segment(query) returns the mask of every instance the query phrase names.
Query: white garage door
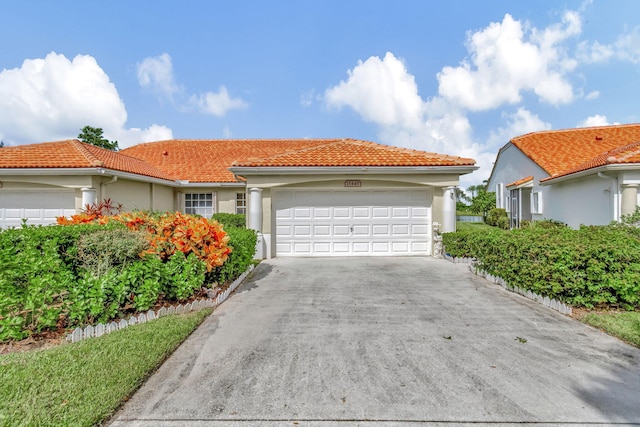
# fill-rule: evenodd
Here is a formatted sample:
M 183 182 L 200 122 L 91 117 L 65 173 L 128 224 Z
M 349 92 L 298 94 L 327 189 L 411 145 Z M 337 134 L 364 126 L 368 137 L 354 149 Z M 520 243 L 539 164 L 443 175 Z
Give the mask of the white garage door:
M 0 228 L 19 227 L 22 223 L 22 218 L 27 219 L 27 224 L 32 225 L 44 225 L 56 223 L 57 216 L 69 216 L 75 214 L 75 192 L 72 188 L 71 190 L 39 191 L 12 191 L 4 190 L 0 191 Z
M 348 256 L 431 255 L 431 196 L 428 189 L 420 190 L 366 191 L 319 191 L 295 190 L 274 192 L 276 216 L 276 256 Z

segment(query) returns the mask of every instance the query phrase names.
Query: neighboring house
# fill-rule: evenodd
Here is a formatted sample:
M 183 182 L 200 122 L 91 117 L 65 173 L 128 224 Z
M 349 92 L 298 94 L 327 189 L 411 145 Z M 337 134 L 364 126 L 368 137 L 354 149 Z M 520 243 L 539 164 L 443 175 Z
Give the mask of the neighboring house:
M 632 124 L 536 132 L 516 137 L 500 149 L 488 183 L 488 190 L 496 192 L 496 206 L 507 210 L 510 220 L 511 227 L 518 227 L 523 220 L 550 219 L 560 221 L 576 228 L 582 225 L 605 225 L 620 220 L 621 216 L 633 213 L 638 205 L 638 186 L 640 182 L 640 124 Z
M 24 217 L 30 225 L 54 223 L 57 216 L 74 214 L 88 204 L 108 198 L 115 203 L 122 203 L 124 210 L 147 209 L 193 213 L 209 217 L 215 212 L 246 213 L 249 227 L 259 232 L 258 257 L 289 256 L 430 255 L 433 247 L 432 234 L 434 221 L 440 223 L 442 231 L 455 231 L 455 188 L 461 176 L 477 169 L 472 159 L 404 149 L 351 139 L 302 139 L 298 140 L 175 140 L 145 143 L 113 153 L 75 140 L 0 148 L 0 227 L 17 226 Z

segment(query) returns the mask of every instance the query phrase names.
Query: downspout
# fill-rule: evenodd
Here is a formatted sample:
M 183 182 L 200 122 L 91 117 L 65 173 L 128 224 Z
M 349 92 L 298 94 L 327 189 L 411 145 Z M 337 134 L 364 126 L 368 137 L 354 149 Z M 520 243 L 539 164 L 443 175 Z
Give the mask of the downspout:
M 620 220 L 621 202 L 621 198 L 619 192 L 619 184 L 617 176 L 609 176 L 602 172 L 597 172 L 597 176 L 602 179 L 611 179 L 615 180 L 615 188 L 613 208 L 613 221 L 619 222 Z
M 100 184 L 100 196 L 103 200 L 104 199 L 106 198 L 104 192 L 104 187 L 106 187 L 106 186 L 114 183 L 117 182 L 118 178 L 117 176 L 112 176 L 111 180 L 107 182 L 104 182 Z

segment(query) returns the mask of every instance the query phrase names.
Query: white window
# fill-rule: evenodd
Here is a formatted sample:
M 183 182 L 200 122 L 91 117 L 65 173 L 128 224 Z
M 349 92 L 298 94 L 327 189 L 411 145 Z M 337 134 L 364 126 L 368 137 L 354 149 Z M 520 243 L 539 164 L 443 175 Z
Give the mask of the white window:
M 210 219 L 214 212 L 213 193 L 185 193 L 184 212 L 187 214 L 197 214 Z
M 531 213 L 534 214 L 542 214 L 543 212 L 542 197 L 542 193 L 540 192 L 532 192 L 531 197 Z
M 236 214 L 246 214 L 246 193 L 237 193 L 236 196 L 236 209 L 235 207 Z

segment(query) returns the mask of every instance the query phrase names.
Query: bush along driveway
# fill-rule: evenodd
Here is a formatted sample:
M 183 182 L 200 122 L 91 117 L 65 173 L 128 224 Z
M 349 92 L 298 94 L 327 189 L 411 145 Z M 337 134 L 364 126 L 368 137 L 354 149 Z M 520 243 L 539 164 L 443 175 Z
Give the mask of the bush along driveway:
M 352 426 L 492 423 L 583 424 L 640 423 L 637 403 L 640 399 L 640 350 L 471 274 L 467 266 L 418 257 L 414 258 L 329 258 L 275 259 L 262 262 L 234 297 L 215 311 L 130 400 L 111 422 L 114 427 L 157 425 L 268 426 L 298 424 L 313 426 L 339 425 Z

